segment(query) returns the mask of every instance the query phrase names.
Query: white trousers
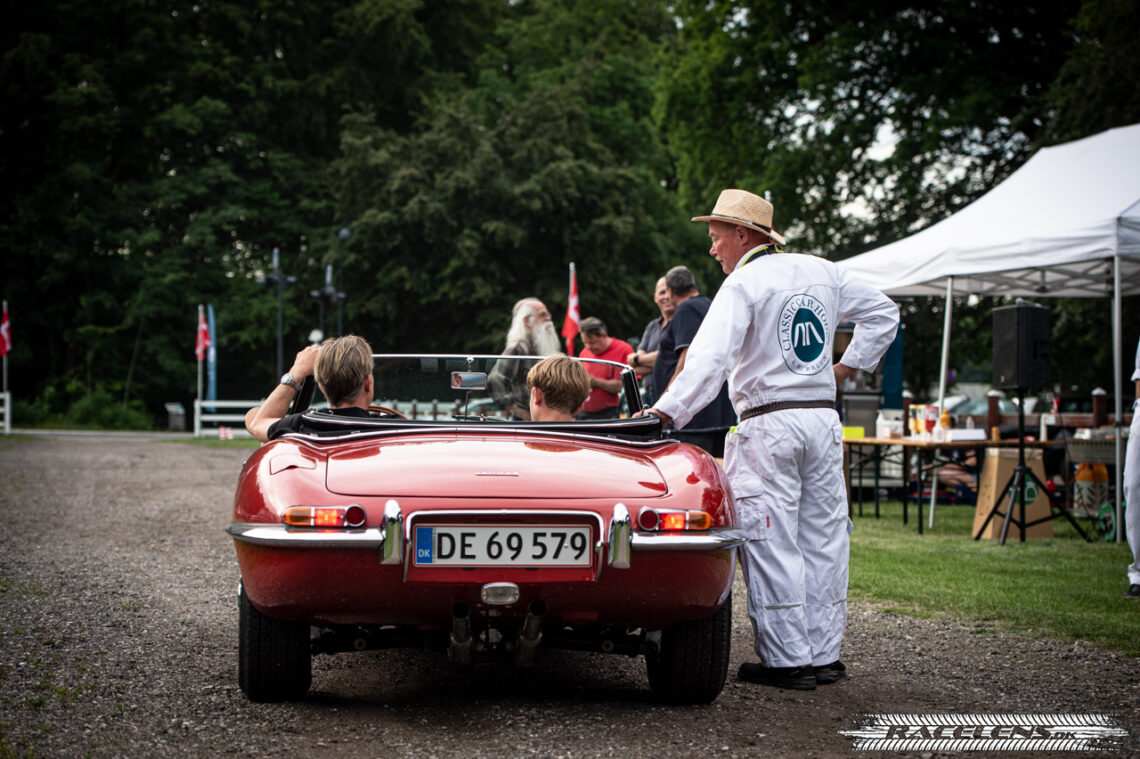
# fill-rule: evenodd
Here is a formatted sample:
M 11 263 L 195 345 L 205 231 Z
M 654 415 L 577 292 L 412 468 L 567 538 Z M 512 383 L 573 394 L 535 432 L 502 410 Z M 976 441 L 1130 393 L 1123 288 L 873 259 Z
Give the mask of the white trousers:
M 725 467 L 730 478 L 740 521 L 751 537 L 738 551 L 748 589 L 748 609 L 754 631 L 756 652 L 767 667 L 821 666 L 838 660 L 846 623 L 849 550 L 851 527 L 843 469 L 842 429 L 836 412 L 825 409 L 791 409 L 758 416 L 741 423 L 726 441 Z
M 1133 408 L 1133 416 L 1125 456 L 1123 475 L 1123 493 L 1125 501 L 1125 524 L 1128 543 L 1132 550 L 1133 562 L 1128 568 L 1129 585 L 1140 584 L 1140 403 L 1136 403 Z

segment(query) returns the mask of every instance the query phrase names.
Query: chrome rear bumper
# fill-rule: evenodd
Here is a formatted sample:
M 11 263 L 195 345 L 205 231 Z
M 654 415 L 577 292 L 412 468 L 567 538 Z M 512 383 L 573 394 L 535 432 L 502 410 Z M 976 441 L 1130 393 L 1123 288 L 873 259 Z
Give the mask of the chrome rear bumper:
M 231 522 L 225 532 L 238 541 L 262 546 L 320 548 L 352 548 L 380 550 L 382 564 L 403 564 L 405 548 L 410 537 L 401 508 L 395 500 L 388 500 L 381 523 L 376 527 L 353 529 L 323 530 L 290 527 L 282 524 Z M 738 527 L 716 528 L 698 532 L 650 532 L 633 530 L 628 509 L 622 504 L 616 504 L 606 537 L 610 566 L 618 569 L 629 568 L 631 552 L 654 551 L 716 552 L 730 549 L 747 541 L 746 531 Z

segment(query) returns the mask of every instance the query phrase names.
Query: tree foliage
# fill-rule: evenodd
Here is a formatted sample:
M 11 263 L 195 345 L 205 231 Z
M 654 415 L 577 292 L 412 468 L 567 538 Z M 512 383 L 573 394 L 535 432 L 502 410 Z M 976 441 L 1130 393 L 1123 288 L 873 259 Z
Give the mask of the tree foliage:
M 694 2 L 676 6 L 683 23 L 676 54 L 679 64 L 667 70 L 659 85 L 658 110 L 666 136 L 678 159 L 678 187 L 683 198 L 708 200 L 723 186 L 739 186 L 772 193 L 777 222 L 797 249 L 842 258 L 897 240 L 954 213 L 1000 182 L 1038 147 L 1140 120 L 1140 57 L 1133 42 L 1138 23 L 1136 4 L 1124 0 L 1017 4 L 936 0 L 918 3 L 876 2 L 845 5 L 812 1 L 790 4 L 762 0 Z M 1084 355 L 1096 360 L 1054 367 L 1060 382 L 1087 390 L 1111 376 L 1111 355 L 1090 343 L 1089 332 L 1059 332 L 1077 323 L 1100 324 L 1110 310 L 1105 303 L 1049 302 L 1057 312 L 1058 356 Z M 944 306 L 939 297 L 905 303 L 907 385 L 922 397 L 936 388 Z M 954 358 L 981 369 L 989 365 L 991 346 L 988 320 L 994 301 L 961 298 L 954 305 Z
M 379 350 L 451 349 L 501 351 L 512 304 L 521 297 L 538 296 L 557 314 L 566 309 L 568 263 L 577 263 L 582 315 L 602 316 L 613 334 L 641 334 L 653 282 L 683 250 L 678 242 L 692 238 L 662 182 L 670 168 L 650 118 L 653 49 L 673 29 L 659 4 L 610 1 L 578 4 L 556 0 L 516 4 L 499 26 L 478 63 L 477 83 L 439 92 L 409 135 L 380 127 L 370 112 L 347 116 L 336 180 L 344 217 L 354 219 L 350 264 L 366 294 L 352 312 Z M 407 319 L 407 314 L 431 315 L 429 331 L 421 319 Z
M 343 109 L 371 107 L 385 126 L 406 129 L 437 80 L 463 79 L 486 24 L 500 3 L 472 0 L 432 3 L 429 11 L 416 1 L 345 3 L 316 0 L 289 3 L 154 3 L 146 0 L 54 1 L 10 7 L 0 72 L 9 101 L 2 117 L 4 200 L 0 221 L 4 287 L 16 330 L 14 385 L 65 406 L 100 385 L 157 410 L 165 400 L 190 398 L 194 391 L 193 338 L 197 303 L 211 301 L 218 307 L 222 351 L 264 356 L 231 373 L 233 393 L 261 393 L 272 366 L 274 294 L 257 288 L 251 276 L 267 268 L 271 249 L 281 248 L 288 273 L 315 284 L 330 242 L 334 206 L 327 166 L 336 155 Z M 289 345 L 298 344 L 314 323 L 299 312 L 316 308 L 305 289 L 296 287 L 288 304 Z
M 940 0 L 906 4 L 885 0 L 853 4 L 811 1 L 790 4 L 767 0 L 704 2 L 677 3 L 683 25 L 677 63 L 661 77 L 659 112 L 665 134 L 678 157 L 680 191 L 687 200 L 708 202 L 721 187 L 736 186 L 771 192 L 779 223 L 799 250 L 840 258 L 889 242 L 939 219 L 979 196 L 1025 159 L 1048 117 L 1045 95 L 1073 41 L 1065 23 L 1077 10 L 1077 2 L 1018 4 Z
M 841 257 L 896 239 L 967 204 L 1021 163 L 1034 147 L 1140 120 L 1136 4 L 1119 0 L 1022 4 L 874 1 L 848 7 L 827 2 L 604 0 L 293 0 L 283 3 L 44 0 L 5 7 L 0 74 L 6 99 L 0 123 L 0 287 L 12 317 L 11 387 L 39 413 L 84 415 L 108 401 L 158 416 L 165 400 L 191 401 L 196 385 L 193 345 L 197 303 L 214 303 L 218 315 L 223 397 L 259 397 L 274 377 L 277 294 L 256 284 L 278 247 L 284 271 L 296 277 L 283 302 L 287 352 L 294 351 L 317 323 L 316 289 L 329 263 L 344 271 L 346 326 L 385 350 L 499 350 L 513 301 L 536 294 L 559 316 L 565 310 L 567 263 L 578 264 L 582 314 L 602 316 L 616 335 L 636 335 L 653 315 L 652 283 L 668 266 L 685 262 L 708 292 L 722 279 L 691 216 L 708 210 L 723 186 L 772 191 L 777 224 L 797 249 Z M 931 382 L 917 367 L 936 365 L 938 306 L 908 305 L 907 365 L 914 387 Z M 1100 323 L 1095 308 L 1064 305 L 1058 324 Z M 955 315 L 982 330 L 990 304 L 958 305 Z M 1106 384 L 1092 363 L 1065 373 L 1076 384 Z M 1066 348 L 1081 351 L 1085 334 L 1073 326 Z M 335 235 L 344 226 L 353 233 L 345 245 Z

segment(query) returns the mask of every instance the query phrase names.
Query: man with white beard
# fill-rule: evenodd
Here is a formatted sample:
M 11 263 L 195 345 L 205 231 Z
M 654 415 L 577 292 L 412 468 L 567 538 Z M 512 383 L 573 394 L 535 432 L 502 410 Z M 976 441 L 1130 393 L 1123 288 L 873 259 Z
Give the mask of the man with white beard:
M 561 340 L 553 324 L 550 312 L 538 298 L 528 297 L 517 302 L 512 309 L 512 322 L 507 334 L 506 345 L 502 356 L 547 356 L 562 353 Z M 487 381 L 489 391 L 494 398 L 514 419 L 529 420 L 529 392 L 526 386 L 526 375 L 535 362 L 527 361 L 499 361 L 491 371 Z

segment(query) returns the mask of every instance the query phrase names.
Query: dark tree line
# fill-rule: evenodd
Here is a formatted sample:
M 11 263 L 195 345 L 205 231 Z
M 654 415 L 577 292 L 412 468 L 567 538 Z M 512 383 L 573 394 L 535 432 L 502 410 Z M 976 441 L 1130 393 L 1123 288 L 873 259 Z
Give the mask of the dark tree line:
M 315 326 L 324 266 L 343 268 L 345 329 L 365 335 L 378 351 L 498 350 L 513 301 L 536 294 L 562 318 L 569 261 L 577 263 L 583 315 L 600 315 L 617 335 L 636 335 L 653 315 L 652 283 L 670 264 L 687 263 L 710 294 L 721 280 L 693 214 L 706 210 L 724 185 L 770 192 L 793 248 L 839 259 L 902 237 L 974 200 L 1041 147 L 1140 120 L 1136 4 L 1125 0 L 1011 4 L 995 2 L 829 3 L 506 0 L 300 0 L 256 3 L 135 0 L 51 0 L 5 7 L 0 70 L 6 103 L 0 118 L 0 294 L 9 301 L 15 343 L 9 381 L 25 420 L 131 409 L 155 419 L 168 399 L 189 402 L 197 387 L 193 345 L 197 303 L 213 303 L 219 318 L 222 397 L 258 398 L 275 372 L 276 293 L 257 284 L 278 247 L 284 271 L 297 278 L 285 301 L 286 352 L 291 355 Z M 921 393 L 928 387 L 941 323 L 937 305 L 908 305 L 907 381 Z M 990 303 L 956 305 L 956 315 L 977 329 L 956 331 L 955 353 L 984 364 Z M 1058 303 L 1065 326 L 1108 320 L 1106 304 Z M 1096 360 L 1065 370 L 1074 385 L 1110 384 L 1112 363 Z M 1058 339 L 1066 350 L 1084 351 L 1088 331 L 1069 327 Z

